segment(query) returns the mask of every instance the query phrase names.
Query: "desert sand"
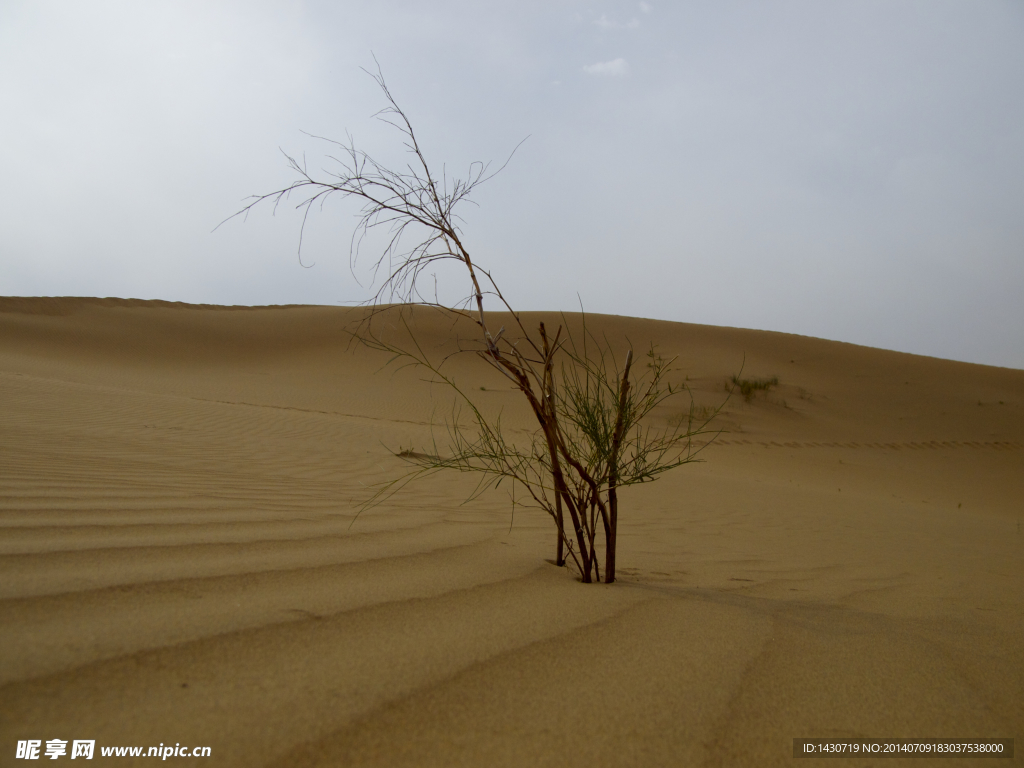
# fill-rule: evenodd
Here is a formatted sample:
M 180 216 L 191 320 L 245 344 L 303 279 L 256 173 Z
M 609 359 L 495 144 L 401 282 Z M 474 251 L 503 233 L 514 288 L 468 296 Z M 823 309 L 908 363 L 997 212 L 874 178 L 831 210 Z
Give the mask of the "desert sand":
M 1015 738 L 1020 751 L 1024 727 L 1024 372 L 934 359 L 785 334 L 602 316 L 589 318 L 592 331 L 675 355 L 699 405 L 720 402 L 728 375 L 778 376 L 779 386 L 750 400 L 732 398 L 716 425 L 724 431 L 695 464 L 622 493 L 617 583 L 583 586 L 571 569 L 554 567 L 553 523 L 497 490 L 465 504 L 475 478 L 438 474 L 357 515 L 373 484 L 400 474 L 406 466 L 393 452 L 428 445 L 431 421 L 447 415 L 446 393 L 411 371 L 391 372 L 375 352 L 348 349 L 344 329 L 362 310 L 324 307 L 224 308 L 136 300 L 0 298 L 0 764 L 12 765 L 18 739 L 95 739 L 97 764 L 151 764 L 144 758 L 100 758 L 100 745 L 200 745 L 212 748 L 207 759 L 169 758 L 173 764 L 238 766 L 790 766 L 793 738 Z M 487 408 L 504 409 L 511 426 L 529 426 L 516 394 L 472 359 L 451 363 Z M 430 349 L 452 348 L 452 325 L 420 310 L 413 321 Z M 883 765 L 1017 764 L 1015 760 L 886 760 Z M 689 404 L 681 400 L 655 417 L 670 419 Z

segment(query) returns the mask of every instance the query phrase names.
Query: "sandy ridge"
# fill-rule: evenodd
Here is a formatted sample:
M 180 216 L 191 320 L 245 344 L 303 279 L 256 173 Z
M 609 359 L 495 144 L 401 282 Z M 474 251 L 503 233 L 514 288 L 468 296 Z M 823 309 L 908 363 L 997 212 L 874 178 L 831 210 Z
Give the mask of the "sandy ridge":
M 445 401 L 415 376 L 379 375 L 380 360 L 345 350 L 342 330 L 358 310 L 320 307 L 214 308 L 116 300 L 0 299 L 0 750 L 21 738 L 95 738 L 107 744 L 178 742 L 213 745 L 217 765 L 739 765 L 789 765 L 792 736 L 1024 735 L 1024 535 L 1020 531 L 1024 493 L 1024 372 L 930 359 L 781 334 L 594 316 L 590 327 L 614 339 L 650 340 L 681 358 L 699 406 L 721 402 L 723 384 L 745 355 L 750 376 L 779 375 L 780 386 L 766 398 L 730 401 L 705 462 L 624 493 L 619 584 L 585 589 L 553 565 L 550 524 L 498 492 L 466 504 L 473 478 L 440 475 L 356 518 L 369 486 L 404 469 L 390 451 L 423 445 Z M 442 353 L 451 346 L 451 325 L 417 312 L 426 341 Z M 481 401 L 530 426 L 485 379 Z M 611 717 L 581 717 L 580 698 Z M 678 418 L 677 405 L 654 418 Z

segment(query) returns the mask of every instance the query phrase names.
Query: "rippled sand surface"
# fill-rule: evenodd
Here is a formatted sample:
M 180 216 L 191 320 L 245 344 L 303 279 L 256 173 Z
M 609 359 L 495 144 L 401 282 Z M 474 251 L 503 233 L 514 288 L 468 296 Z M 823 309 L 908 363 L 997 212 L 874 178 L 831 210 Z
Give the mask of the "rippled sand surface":
M 790 766 L 793 738 L 1011 737 L 1024 742 L 1024 372 L 937 360 L 790 335 L 602 316 L 589 318 L 591 331 L 677 356 L 699 405 L 720 402 L 728 376 L 779 377 L 779 386 L 748 401 L 733 397 L 717 425 L 726 431 L 702 455 L 707 460 L 622 494 L 618 583 L 582 586 L 571 570 L 552 566 L 553 535 L 550 521 L 494 491 L 466 504 L 474 479 L 438 474 L 357 515 L 372 485 L 404 471 L 394 451 L 428 446 L 430 421 L 448 414 L 446 394 L 411 371 L 380 370 L 385 358 L 348 348 L 344 331 L 360 310 L 317 307 L 229 308 L 99 299 L 0 299 L 0 765 L 12 764 L 18 739 L 95 739 L 99 745 L 205 744 L 213 756 L 174 763 L 226 766 Z M 471 358 L 451 364 L 486 409 L 502 409 L 512 429 L 530 425 L 515 395 Z M 428 349 L 444 355 L 460 330 L 421 310 L 412 321 Z M 676 418 L 688 401 L 655 413 L 655 420 Z M 148 764 L 147 759 L 110 758 L 116 765 Z

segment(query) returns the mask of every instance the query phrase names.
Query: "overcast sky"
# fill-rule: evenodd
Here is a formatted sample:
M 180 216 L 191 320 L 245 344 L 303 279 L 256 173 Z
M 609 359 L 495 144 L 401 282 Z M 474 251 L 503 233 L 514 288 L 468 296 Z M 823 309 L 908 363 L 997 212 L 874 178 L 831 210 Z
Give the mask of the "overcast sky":
M 372 67 L 375 54 L 392 91 L 413 122 L 429 160 L 458 175 L 475 159 L 499 163 L 529 135 L 505 171 L 477 191 L 478 206 L 463 210 L 465 244 L 521 309 L 575 309 L 579 295 L 588 311 L 790 332 L 960 360 L 1024 368 L 1024 9 L 1021 0 L 793 2 L 439 2 L 105 2 L 2 1 L 0 11 L 0 294 L 114 296 L 225 304 L 355 303 L 371 296 L 366 271 L 349 271 L 348 246 L 355 209 L 331 204 L 310 220 L 301 266 L 296 254 L 300 219 L 291 210 L 265 210 L 212 231 L 252 193 L 271 191 L 291 181 L 281 149 L 322 167 L 324 148 L 302 132 L 342 138 L 348 129 L 357 144 L 388 162 L 404 162 L 395 132 L 371 118 L 383 99 L 361 67 Z

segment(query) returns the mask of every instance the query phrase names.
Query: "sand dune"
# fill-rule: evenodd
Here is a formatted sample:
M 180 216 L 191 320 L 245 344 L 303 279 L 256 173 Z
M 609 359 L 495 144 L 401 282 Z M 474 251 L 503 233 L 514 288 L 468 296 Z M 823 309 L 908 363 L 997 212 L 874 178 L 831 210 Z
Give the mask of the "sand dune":
M 172 758 L 178 764 L 238 766 L 790 765 L 793 738 L 1023 737 L 1024 720 L 1024 371 L 963 364 L 784 334 L 597 316 L 587 324 L 624 350 L 624 339 L 678 356 L 699 405 L 718 403 L 728 375 L 778 376 L 779 386 L 749 402 L 733 397 L 718 423 L 725 431 L 698 463 L 623 494 L 617 584 L 581 586 L 569 569 L 554 568 L 551 523 L 495 491 L 464 505 L 475 479 L 437 475 L 356 516 L 372 485 L 404 470 L 390 451 L 429 446 L 429 421 L 446 416 L 451 400 L 412 371 L 381 370 L 382 356 L 347 348 L 345 330 L 361 310 L 318 307 L 229 308 L 106 299 L 0 299 L 0 764 L 11 764 L 18 739 L 95 739 L 99 745 L 210 745 L 210 759 Z M 456 358 L 452 371 L 473 383 L 485 408 L 502 409 L 511 428 L 529 427 L 529 417 L 498 378 Z M 452 324 L 420 310 L 413 320 L 426 345 L 440 355 L 454 348 Z M 677 416 L 682 403 L 654 414 L 657 420 Z M 106 761 L 122 765 L 152 762 L 123 756 Z

